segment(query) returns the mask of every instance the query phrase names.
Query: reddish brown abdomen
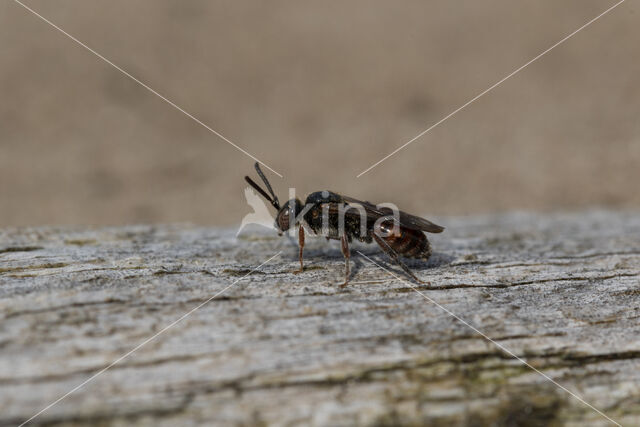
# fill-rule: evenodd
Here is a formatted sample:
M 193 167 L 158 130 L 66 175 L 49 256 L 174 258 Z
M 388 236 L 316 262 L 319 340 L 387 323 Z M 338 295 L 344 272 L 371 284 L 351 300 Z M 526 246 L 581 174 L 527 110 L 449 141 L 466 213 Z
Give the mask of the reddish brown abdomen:
M 430 244 L 426 236 L 422 231 L 418 230 L 409 229 L 401 226 L 399 229 L 399 234 L 392 234 L 383 238 L 394 250 L 402 256 L 410 258 L 415 258 L 428 259 L 432 253 Z

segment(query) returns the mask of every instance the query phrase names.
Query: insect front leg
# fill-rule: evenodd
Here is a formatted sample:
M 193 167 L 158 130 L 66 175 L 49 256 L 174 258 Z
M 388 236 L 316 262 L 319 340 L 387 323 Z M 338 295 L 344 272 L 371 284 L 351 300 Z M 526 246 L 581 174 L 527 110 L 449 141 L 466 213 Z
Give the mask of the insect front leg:
M 341 249 L 343 254 L 345 258 L 345 279 L 344 283 L 339 286 L 344 287 L 348 284 L 349 280 L 350 272 L 350 252 L 347 235 L 343 234 L 341 238 Z
M 305 239 L 305 233 L 303 227 L 301 223 L 298 227 L 299 252 L 299 255 L 300 269 L 293 272 L 295 274 L 301 273 L 303 270 L 303 251 Z
M 372 236 L 384 252 L 395 262 L 412 278 L 416 281 L 422 284 L 427 284 L 419 279 L 408 267 L 408 266 L 401 261 L 398 254 L 387 242 L 374 232 L 373 231 Z

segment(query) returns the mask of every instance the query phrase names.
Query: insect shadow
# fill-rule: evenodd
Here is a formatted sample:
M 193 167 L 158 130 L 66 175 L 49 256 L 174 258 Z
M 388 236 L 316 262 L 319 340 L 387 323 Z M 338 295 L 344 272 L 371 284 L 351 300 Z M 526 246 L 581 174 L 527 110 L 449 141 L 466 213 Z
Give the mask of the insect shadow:
M 323 263 L 341 261 L 342 257 L 339 248 L 329 246 L 319 247 L 308 247 L 308 253 L 315 261 L 309 266 L 305 267 L 305 271 L 319 269 L 324 269 Z M 457 257 L 441 252 L 433 252 L 431 256 L 427 261 L 419 259 L 405 259 L 408 265 L 415 271 L 421 272 L 449 265 L 455 261 Z M 373 260 L 378 264 L 404 280 L 403 270 L 395 265 L 391 264 L 387 258 L 381 252 L 366 247 L 366 245 L 360 244 L 355 247 L 360 252 Z M 352 257 L 353 267 L 351 271 L 354 280 L 366 266 L 372 263 L 358 254 L 357 256 Z M 297 248 L 288 253 L 284 256 L 289 262 L 297 261 L 298 257 Z M 297 246 L 296 240 L 287 234 L 284 234 L 293 249 Z
M 452 264 L 456 259 L 456 257 L 440 252 L 434 252 L 427 261 L 418 259 L 406 259 L 406 263 L 415 271 L 424 272 L 434 269 Z M 365 251 L 363 249 L 362 253 L 378 264 L 391 272 L 401 279 L 406 280 L 403 274 L 403 270 L 397 266 L 390 263 L 380 252 L 371 250 Z M 364 261 L 364 266 L 372 263 L 360 256 L 358 257 L 354 257 L 354 263 Z M 359 267 L 355 268 L 354 273 L 358 271 Z

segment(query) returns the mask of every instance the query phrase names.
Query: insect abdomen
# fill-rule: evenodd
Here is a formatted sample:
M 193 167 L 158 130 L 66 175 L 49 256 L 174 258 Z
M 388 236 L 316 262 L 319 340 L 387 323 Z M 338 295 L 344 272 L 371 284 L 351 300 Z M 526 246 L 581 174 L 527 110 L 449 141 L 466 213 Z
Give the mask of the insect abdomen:
M 386 237 L 382 237 L 396 252 L 405 257 L 410 258 L 417 258 L 426 260 L 430 257 L 432 252 L 430 244 L 426 236 L 422 231 L 400 227 L 400 231 L 399 234 L 392 234 Z

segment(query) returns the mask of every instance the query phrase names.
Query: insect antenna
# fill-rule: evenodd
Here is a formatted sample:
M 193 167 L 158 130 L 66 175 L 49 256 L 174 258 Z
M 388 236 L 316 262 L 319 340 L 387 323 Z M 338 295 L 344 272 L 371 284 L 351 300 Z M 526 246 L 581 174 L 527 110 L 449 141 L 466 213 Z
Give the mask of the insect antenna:
M 272 197 L 272 203 L 275 203 L 274 206 L 279 209 L 279 203 L 278 199 L 273 190 L 269 182 L 264 174 L 260 168 L 259 164 L 257 161 L 254 166 L 258 174 L 264 182 Z
M 261 170 L 257 161 L 255 164 L 255 168 L 258 174 L 261 178 L 269 191 L 270 195 L 266 192 L 256 183 L 249 177 L 245 175 L 245 180 L 278 210 L 280 210 L 280 205 L 277 196 L 275 196 L 274 192 L 269 182 Z

